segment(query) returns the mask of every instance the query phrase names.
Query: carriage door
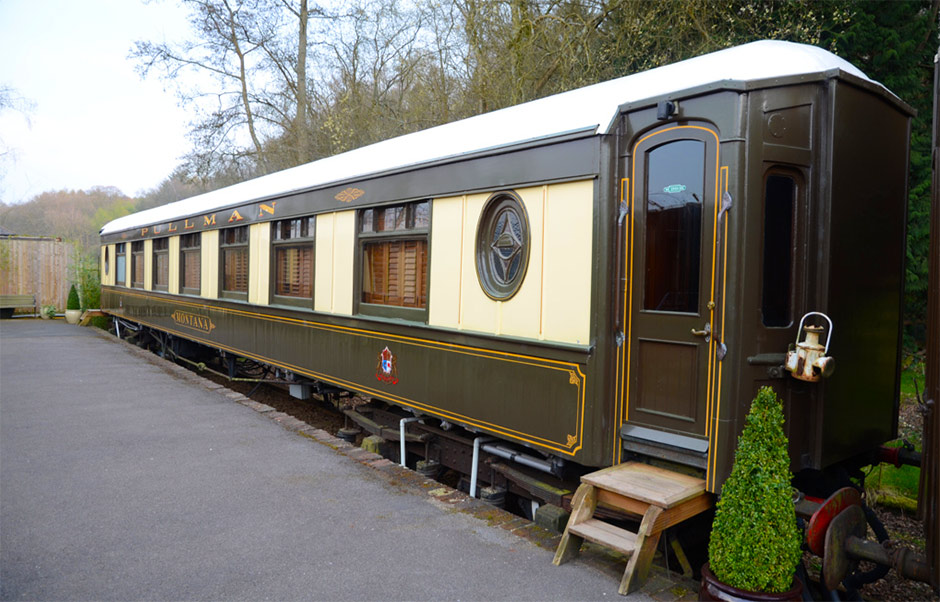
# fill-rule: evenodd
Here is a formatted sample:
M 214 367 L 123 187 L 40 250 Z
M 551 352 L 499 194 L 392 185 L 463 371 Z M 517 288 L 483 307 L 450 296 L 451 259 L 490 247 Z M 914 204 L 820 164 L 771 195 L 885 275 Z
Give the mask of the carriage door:
M 644 431 L 647 437 L 703 452 L 707 447 L 705 424 L 712 339 L 714 286 L 718 148 L 717 134 L 704 126 L 669 126 L 642 137 L 631 153 L 630 247 L 627 262 L 628 354 L 625 359 L 627 372 L 627 425 L 624 430 Z M 669 430 L 671 435 L 655 432 Z

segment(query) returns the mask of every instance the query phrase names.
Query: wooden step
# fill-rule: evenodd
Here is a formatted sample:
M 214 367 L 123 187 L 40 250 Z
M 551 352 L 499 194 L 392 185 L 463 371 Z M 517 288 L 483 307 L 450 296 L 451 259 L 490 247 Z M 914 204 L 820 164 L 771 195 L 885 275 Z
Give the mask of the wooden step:
M 615 466 L 582 476 L 581 480 L 600 489 L 614 492 L 622 496 L 667 509 L 704 493 L 705 489 L 705 480 L 637 462 L 630 462 Z
M 568 527 L 569 533 L 576 535 L 600 545 L 608 547 L 629 556 L 635 551 L 637 535 L 631 532 L 594 518 L 590 518 L 580 523 Z
M 661 534 L 664 530 L 711 507 L 713 498 L 706 492 L 703 479 L 636 462 L 629 462 L 581 476 L 582 482 L 571 501 L 572 513 L 553 560 L 554 565 L 560 565 L 577 556 L 584 539 L 630 556 L 617 592 L 626 595 L 638 589 L 646 581 L 651 563 Z M 643 517 L 636 534 L 593 517 L 599 504 Z
M 107 317 L 107 315 L 99 309 L 89 309 L 84 311 L 80 319 L 79 326 L 87 326 L 90 322 L 92 318 L 97 317 Z

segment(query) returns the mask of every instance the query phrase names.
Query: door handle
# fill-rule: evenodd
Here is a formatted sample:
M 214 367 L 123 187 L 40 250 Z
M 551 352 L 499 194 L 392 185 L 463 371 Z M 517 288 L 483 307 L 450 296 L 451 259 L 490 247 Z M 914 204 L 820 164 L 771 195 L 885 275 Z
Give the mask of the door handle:
M 706 323 L 702 330 L 697 330 L 693 328 L 691 330 L 692 335 L 704 338 L 705 342 L 709 342 L 710 340 L 711 330 L 710 323 Z

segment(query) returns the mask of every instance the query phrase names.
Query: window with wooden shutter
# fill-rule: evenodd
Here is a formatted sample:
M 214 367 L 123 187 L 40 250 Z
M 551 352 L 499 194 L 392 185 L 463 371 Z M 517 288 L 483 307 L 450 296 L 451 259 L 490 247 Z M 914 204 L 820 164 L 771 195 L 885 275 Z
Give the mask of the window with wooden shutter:
M 363 301 L 367 303 L 420 308 L 427 308 L 427 239 L 381 242 L 366 242 L 363 246 L 364 265 L 363 270 Z
M 132 241 L 132 261 L 131 284 L 133 288 L 143 288 L 144 274 L 144 241 Z
M 422 319 L 427 317 L 409 313 L 389 313 L 369 305 L 427 310 L 428 246 L 428 233 L 430 221 L 430 203 L 425 201 L 394 206 L 361 210 L 359 234 L 362 263 L 360 309 L 361 313 L 372 313 L 412 319 Z
M 221 292 L 220 297 L 242 300 L 247 300 L 249 270 L 249 231 L 247 225 L 224 229 L 220 232 Z
M 201 233 L 192 233 L 180 236 L 180 278 L 181 292 L 184 294 L 199 295 L 201 287 Z
M 164 291 L 168 290 L 169 259 L 168 246 L 169 238 L 158 238 L 153 241 L 153 280 L 152 285 L 154 290 Z
M 315 216 L 278 220 L 272 224 L 273 268 L 274 278 L 273 303 L 313 308 Z

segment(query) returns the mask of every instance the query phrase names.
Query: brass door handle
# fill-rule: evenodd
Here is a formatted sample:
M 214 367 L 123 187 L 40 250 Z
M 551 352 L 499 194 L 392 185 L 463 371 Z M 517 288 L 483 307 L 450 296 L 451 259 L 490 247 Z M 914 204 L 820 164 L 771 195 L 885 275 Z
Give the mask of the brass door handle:
M 711 331 L 710 323 L 706 323 L 702 330 L 697 330 L 693 328 L 691 330 L 691 334 L 695 336 L 704 337 L 706 342 L 710 341 L 710 337 Z

